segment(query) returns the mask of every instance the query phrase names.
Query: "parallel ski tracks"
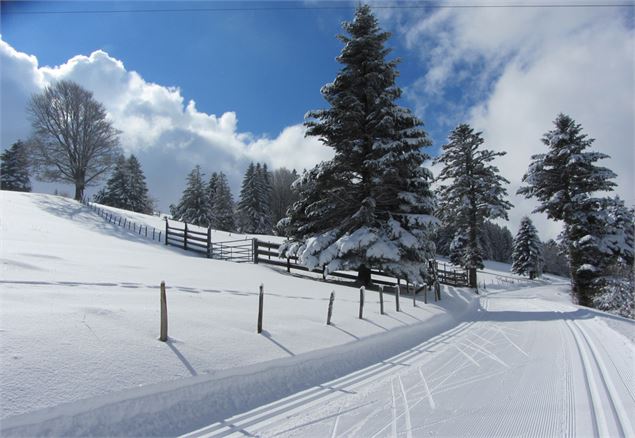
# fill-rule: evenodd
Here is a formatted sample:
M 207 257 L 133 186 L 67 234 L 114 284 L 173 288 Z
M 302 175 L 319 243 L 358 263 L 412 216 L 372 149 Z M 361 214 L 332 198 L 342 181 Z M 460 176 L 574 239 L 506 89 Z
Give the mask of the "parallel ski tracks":
M 594 413 L 594 423 L 596 436 L 612 436 L 631 437 L 635 436 L 630 418 L 604 361 L 593 341 L 584 328 L 574 320 L 566 320 L 565 323 L 574 339 L 581 358 L 588 387 L 589 397 Z
M 475 323 L 474 321 L 461 323 L 456 327 L 433 338 L 388 360 L 384 361 L 330 382 L 328 386 L 322 385 L 304 391 L 294 396 L 289 397 L 254 410 L 202 428 L 182 436 L 187 438 L 214 437 L 224 437 L 236 432 L 240 432 L 253 425 L 272 427 L 273 423 L 266 420 L 275 418 L 281 414 L 291 415 L 296 410 L 305 409 L 309 405 L 320 403 L 335 397 L 343 391 L 349 391 L 359 384 L 368 385 L 385 377 L 400 365 L 406 366 L 407 362 L 417 357 L 426 349 L 442 344 L 447 344 L 450 339 L 465 331 Z

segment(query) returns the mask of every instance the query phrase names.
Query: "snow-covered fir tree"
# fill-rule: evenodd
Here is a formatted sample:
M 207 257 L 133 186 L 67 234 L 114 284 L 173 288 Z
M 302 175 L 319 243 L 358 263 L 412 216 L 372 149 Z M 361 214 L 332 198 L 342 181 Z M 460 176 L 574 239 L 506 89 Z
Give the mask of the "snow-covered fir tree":
M 25 144 L 18 140 L 9 148 L 0 154 L 0 188 L 3 190 L 8 190 L 26 192 L 30 192 L 31 188 L 28 155 Z
M 171 211 L 173 219 L 192 224 L 207 227 L 209 224 L 209 196 L 206 185 L 204 182 L 204 174 L 202 173 L 199 164 L 190 173 L 187 178 L 186 187 L 183 192 L 180 202 Z
M 270 204 L 269 205 L 270 187 L 269 178 L 266 167 L 258 163 L 255 165 L 251 162 L 247 169 L 243 179 L 240 196 L 240 200 L 237 207 L 237 224 L 239 231 L 244 233 L 263 234 L 268 234 L 272 231 Z
M 218 181 L 218 172 L 213 172 L 210 177 L 207 187 L 208 205 L 208 222 L 211 226 L 213 221 L 214 211 L 213 213 L 214 207 L 214 200 L 216 192 Z
M 138 159 L 132 154 L 127 160 L 122 155 L 116 160 L 114 168 L 105 186 L 94 197 L 94 201 L 98 203 L 114 207 L 147 214 L 152 213 L 152 202 L 149 197 L 145 177 Z
M 512 261 L 512 272 L 521 275 L 528 275 L 531 280 L 541 275 L 543 263 L 541 244 L 537 230 L 529 217 L 525 216 L 521 221 L 518 232 L 513 242 Z
M 226 176 L 223 172 L 219 172 L 216 176 L 216 180 L 213 186 L 214 194 L 210 197 L 212 198 L 211 211 L 211 220 L 210 224 L 213 229 L 230 232 L 235 231 L 234 210 L 234 203 L 232 194 Z
M 460 124 L 449 134 L 449 142 L 442 147 L 442 155 L 436 158 L 435 162 L 444 165 L 436 180 L 448 183 L 438 187 L 437 194 L 439 215 L 443 223 L 452 224 L 457 234 L 455 248 L 462 248 L 463 256 L 454 256 L 455 262 L 461 260 L 461 265 L 470 271 L 470 286 L 476 287 L 476 269 L 483 268 L 483 257 L 480 245 L 480 234 L 485 219 L 507 218 L 507 210 L 513 206 L 504 199 L 506 191 L 503 185 L 509 182 L 499 174 L 499 169 L 490 163 L 497 157 L 504 155 L 504 152 L 494 152 L 481 147 L 484 141 L 480 132 L 475 132 L 468 124 Z
M 609 157 L 605 154 L 588 150 L 594 140 L 583 133 L 580 125 L 567 115 L 559 114 L 554 122 L 555 128 L 544 135 L 542 141 L 547 148 L 547 153 L 533 155 L 527 174 L 522 178 L 525 185 L 517 191 L 529 198 L 536 198 L 539 203 L 534 212 L 545 212 L 549 218 L 564 222 L 563 238 L 567 248 L 573 290 L 580 304 L 592 307 L 594 295 L 598 293 L 595 281 L 603 276 L 604 260 L 596 258 L 600 252 L 607 255 L 616 251 L 620 252 L 629 244 L 623 241 L 609 247 L 604 246 L 602 234 L 609 216 L 603 210 L 607 205 L 615 203 L 607 198 L 597 198 L 595 193 L 605 191 L 611 191 L 616 184 L 612 181 L 616 176 L 610 169 L 596 165 L 597 161 Z
M 431 144 L 421 127 L 423 123 L 407 109 L 396 104 L 402 92 L 396 84 L 397 60 L 385 60 L 391 50 L 384 46 L 390 34 L 381 30 L 369 6 L 362 5 L 357 8 L 353 21 L 344 23 L 343 28 L 350 35 L 339 35 L 344 47 L 337 59 L 343 66 L 334 81 L 324 86 L 320 92 L 331 107 L 307 113 L 307 135 L 318 137 L 324 145 L 333 149 L 334 158 L 305 173 L 298 184 L 300 199 L 290 210 L 287 226 L 291 238 L 282 248 L 281 255 L 298 255 L 300 262 L 311 268 L 324 267 L 327 272 L 345 269 L 358 270 L 360 282 L 367 284 L 371 281 L 370 268 L 377 268 L 414 283 L 422 283 L 427 275 L 428 260 L 434 256 L 434 246 L 428 233 L 434 205 L 430 184 L 433 175 L 421 165 L 429 157 L 420 150 Z

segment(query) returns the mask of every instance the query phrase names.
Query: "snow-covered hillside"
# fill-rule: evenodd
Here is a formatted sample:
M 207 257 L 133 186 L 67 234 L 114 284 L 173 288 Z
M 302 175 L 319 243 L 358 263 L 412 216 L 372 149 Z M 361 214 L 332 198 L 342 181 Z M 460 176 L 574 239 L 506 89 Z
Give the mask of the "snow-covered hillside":
M 391 295 L 386 298 L 387 315 L 379 315 L 378 295 L 368 290 L 364 319 L 357 319 L 359 289 L 306 279 L 264 266 L 210 260 L 153 242 L 104 220 L 86 206 L 61 197 L 0 191 L 0 230 L 2 274 L 0 280 L 0 432 L 2 436 L 147 435 L 176 435 L 191 432 L 195 435 L 369 436 L 441 434 L 448 435 L 551 435 L 588 434 L 629 435 L 633 429 L 626 413 L 635 411 L 633 322 L 567 304 L 568 293 L 565 280 L 551 277 L 532 283 L 506 272 L 508 266 L 489 265 L 478 277 L 487 285 L 480 300 L 471 290 L 445 287 L 442 302 L 413 306 L 410 297 L 402 298 L 402 312 L 396 313 Z M 159 283 L 164 279 L 168 287 L 169 343 L 159 342 Z M 257 291 L 262 282 L 265 289 L 264 333 L 256 335 Z M 325 326 L 328 296 L 335 289 L 334 326 Z M 135 221 L 152 225 L 161 219 L 135 215 Z

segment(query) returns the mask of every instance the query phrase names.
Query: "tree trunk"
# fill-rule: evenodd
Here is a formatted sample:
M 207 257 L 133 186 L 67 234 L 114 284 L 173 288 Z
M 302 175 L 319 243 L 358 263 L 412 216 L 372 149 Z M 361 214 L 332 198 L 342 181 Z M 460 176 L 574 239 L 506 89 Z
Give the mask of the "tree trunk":
M 75 195 L 74 199 L 78 201 L 80 201 L 83 199 L 84 193 L 84 184 L 82 183 L 76 182 L 75 187 Z
M 370 286 L 371 280 L 371 271 L 367 266 L 363 265 L 359 267 L 358 274 L 358 281 L 361 285 L 366 287 Z
M 468 286 L 472 288 L 477 288 L 477 269 L 475 268 L 468 268 Z

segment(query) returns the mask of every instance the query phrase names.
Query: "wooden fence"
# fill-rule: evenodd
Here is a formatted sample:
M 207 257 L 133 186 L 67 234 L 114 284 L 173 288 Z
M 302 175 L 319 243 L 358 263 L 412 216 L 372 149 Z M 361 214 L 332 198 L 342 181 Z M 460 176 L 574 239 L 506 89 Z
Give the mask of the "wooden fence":
M 293 269 L 303 271 L 311 271 L 306 267 L 299 264 L 296 257 L 291 257 L 284 259 L 279 258 L 279 244 L 270 243 L 254 239 L 253 247 L 254 263 L 261 263 L 284 267 L 289 273 Z M 465 270 L 457 269 L 450 270 L 445 268 L 445 263 L 442 269 L 437 261 L 435 267 L 436 277 L 440 283 L 460 287 L 467 287 L 467 274 Z M 375 270 L 371 270 L 371 275 L 374 277 L 372 282 L 378 285 L 389 286 L 395 286 L 401 284 L 401 280 L 381 271 Z M 328 276 L 352 280 L 357 280 L 357 275 L 351 273 L 340 272 L 329 272 Z M 327 278 L 323 268 L 312 272 L 321 273 L 324 278 Z M 421 290 L 423 288 L 418 288 L 417 292 Z
M 211 238 L 212 229 L 209 226 L 206 231 L 200 231 L 193 229 L 191 224 L 183 223 L 183 227 L 170 226 L 169 220 L 166 217 L 165 236 L 165 245 L 170 245 L 179 247 L 185 250 L 193 251 L 203 255 L 209 258 L 235 262 L 250 262 L 254 261 L 253 251 L 254 239 L 245 239 L 217 242 L 213 242 Z
M 139 224 L 126 218 L 116 214 L 109 210 L 104 209 L 85 199 L 81 202 L 88 207 L 104 219 L 109 223 L 116 225 L 129 230 L 138 235 L 157 242 L 162 242 L 163 231 L 143 224 Z

